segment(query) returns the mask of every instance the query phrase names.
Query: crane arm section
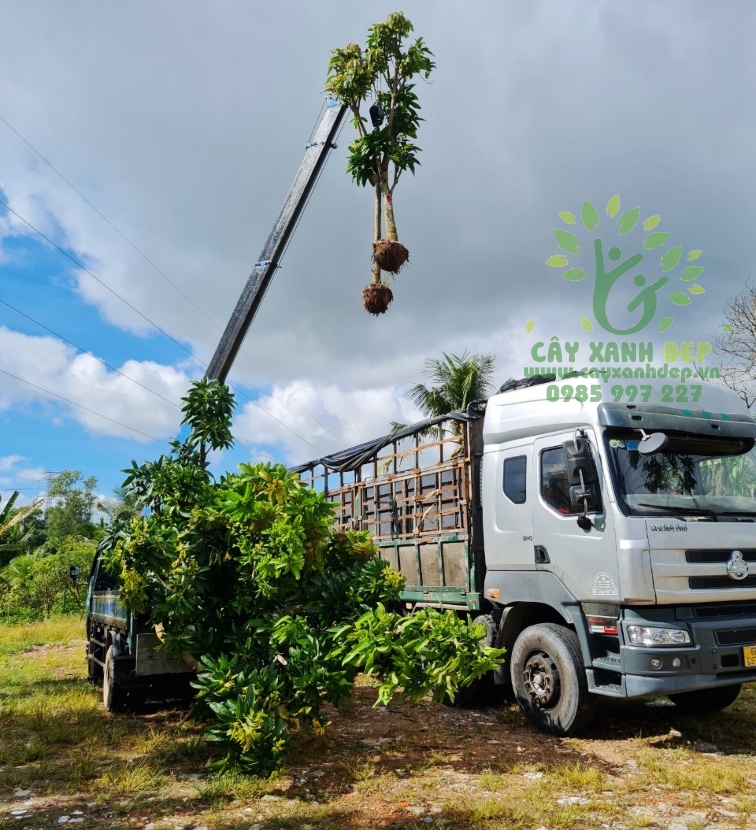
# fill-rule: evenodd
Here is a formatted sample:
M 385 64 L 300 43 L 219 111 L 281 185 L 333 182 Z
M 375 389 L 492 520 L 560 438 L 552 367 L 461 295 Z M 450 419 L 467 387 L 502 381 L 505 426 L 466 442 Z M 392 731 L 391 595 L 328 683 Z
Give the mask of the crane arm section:
M 334 99 L 329 98 L 306 151 L 298 171 L 257 263 L 252 270 L 205 374 L 205 378 L 225 381 L 276 269 L 287 244 L 329 153 L 335 146 L 334 141 L 341 125 L 347 108 Z

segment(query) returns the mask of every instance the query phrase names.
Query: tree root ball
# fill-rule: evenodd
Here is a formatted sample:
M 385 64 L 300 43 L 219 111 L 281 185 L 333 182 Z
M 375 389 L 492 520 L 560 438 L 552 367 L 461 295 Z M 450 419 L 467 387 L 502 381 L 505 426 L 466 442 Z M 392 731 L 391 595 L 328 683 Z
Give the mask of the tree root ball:
M 373 252 L 374 259 L 382 271 L 397 274 L 408 259 L 409 253 L 406 247 L 402 243 L 388 240 L 381 240 L 373 245 Z
M 387 285 L 371 283 L 366 286 L 363 290 L 363 301 L 365 310 L 371 314 L 378 315 L 385 313 L 389 305 L 393 299 L 393 294 L 391 290 Z

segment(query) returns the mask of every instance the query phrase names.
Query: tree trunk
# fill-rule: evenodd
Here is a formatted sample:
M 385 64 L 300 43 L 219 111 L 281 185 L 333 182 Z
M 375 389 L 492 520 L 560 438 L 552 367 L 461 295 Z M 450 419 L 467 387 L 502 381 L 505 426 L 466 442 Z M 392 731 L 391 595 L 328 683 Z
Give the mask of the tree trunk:
M 384 211 L 386 226 L 386 237 L 389 241 L 398 242 L 398 236 L 394 217 L 394 213 L 392 195 L 390 192 L 384 192 Z
M 378 242 L 381 238 L 382 225 L 381 220 L 381 189 L 380 184 L 376 184 L 375 189 L 374 220 L 374 242 Z M 377 284 L 381 283 L 381 270 L 377 263 L 374 259 L 372 270 L 372 283 Z

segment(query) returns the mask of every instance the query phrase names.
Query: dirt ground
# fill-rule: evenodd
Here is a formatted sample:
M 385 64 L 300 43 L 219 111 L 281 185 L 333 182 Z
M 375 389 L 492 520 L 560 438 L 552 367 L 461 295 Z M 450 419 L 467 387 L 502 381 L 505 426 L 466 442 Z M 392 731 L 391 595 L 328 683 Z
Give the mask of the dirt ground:
M 603 702 L 591 731 L 582 738 L 557 738 L 534 731 L 511 703 L 478 710 L 394 701 L 387 707 L 373 707 L 377 695 L 365 682 L 357 686 L 351 702 L 342 711 L 330 710 L 331 725 L 323 739 L 296 736 L 288 767 L 268 781 L 210 774 L 206 764 L 213 754 L 201 738 L 201 729 L 180 711 L 155 704 L 139 715 L 111 715 L 101 709 L 97 693 L 83 678 L 82 642 L 30 649 L 12 660 L 15 673 L 27 663 L 40 686 L 24 705 L 22 686 L 14 699 L 2 687 L 4 666 L 0 660 L 0 828 L 28 830 L 71 824 L 89 828 L 144 828 L 148 830 L 186 830 L 240 827 L 250 830 L 322 830 L 335 829 L 410 830 L 427 827 L 534 830 L 569 828 L 663 828 L 673 830 L 756 827 L 756 694 L 747 690 L 728 711 L 704 718 L 683 717 L 668 702 Z

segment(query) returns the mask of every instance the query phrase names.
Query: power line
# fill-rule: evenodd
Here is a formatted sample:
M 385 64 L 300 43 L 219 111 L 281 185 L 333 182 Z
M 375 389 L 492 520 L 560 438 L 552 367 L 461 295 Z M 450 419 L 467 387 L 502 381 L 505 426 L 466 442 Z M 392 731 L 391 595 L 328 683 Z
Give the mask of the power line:
M 139 434 L 153 441 L 169 445 L 170 446 L 169 442 L 162 439 L 155 438 L 139 429 L 130 426 L 76 402 L 66 398 L 63 396 L 20 377 L 0 368 L 0 373 L 4 374 L 18 381 L 59 399 L 65 402 L 111 422 L 131 431 Z
M 42 238 L 77 266 L 83 270 L 162 334 L 178 346 L 203 367 L 208 368 L 206 364 L 197 357 L 187 348 L 141 312 L 95 275 L 74 257 L 54 242 L 46 235 L 13 209 L 4 201 L 0 198 L 0 204 L 24 223 Z M 318 453 L 322 454 L 322 450 L 287 425 L 239 389 L 235 391 L 305 443 L 314 448 Z
M 100 362 L 107 368 L 132 382 L 176 408 L 180 409 L 178 404 L 121 371 L 108 363 L 103 359 L 66 338 L 32 317 L 1 298 L 0 303 L 29 320 L 58 339 Z
M 0 204 L 14 215 L 73 263 L 124 303 L 138 315 L 190 356 L 205 369 L 207 365 L 198 358 L 186 347 L 150 319 L 93 273 L 82 263 L 53 241 L 50 238 L 12 208 L 0 198 Z
M 44 156 L 12 125 L 0 113 L 0 120 L 19 138 L 94 211 L 135 251 L 160 275 L 217 329 L 222 331 L 222 327 L 201 307 L 190 298 L 164 271 L 133 242 L 67 178 Z M 259 363 L 241 348 L 242 353 L 276 385 L 283 388 L 279 382 Z M 339 440 L 337 436 L 311 412 L 295 399 L 298 406 L 324 429 L 335 439 Z M 325 105 L 325 101 L 321 107 L 321 115 Z M 313 126 L 310 141 L 315 128 Z
M 107 368 L 144 389 L 177 409 L 181 410 L 180 406 L 174 402 L 113 366 L 98 356 L 80 346 L 56 332 L 49 327 L 14 306 L 1 298 L 0 303 L 1 303 L 46 331 L 58 339 L 98 361 Z M 274 462 L 274 459 L 262 451 L 252 447 L 243 442 L 239 438 L 234 438 L 235 442 L 251 452 L 256 452 Z
M 137 428 L 130 426 L 90 408 L 69 399 L 63 396 L 5 370 L 0 368 L 0 373 L 63 401 L 68 404 L 88 412 L 147 438 L 151 441 L 171 446 L 170 442 L 163 439 L 156 438 Z M 272 461 L 275 461 L 264 452 L 242 445 L 251 451 L 256 452 Z M 214 466 L 223 469 L 217 462 L 209 462 Z

